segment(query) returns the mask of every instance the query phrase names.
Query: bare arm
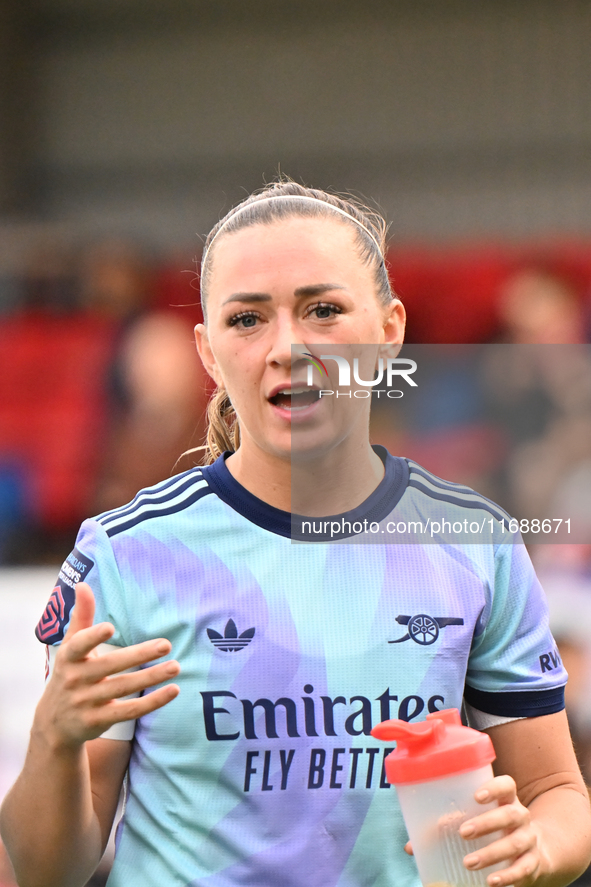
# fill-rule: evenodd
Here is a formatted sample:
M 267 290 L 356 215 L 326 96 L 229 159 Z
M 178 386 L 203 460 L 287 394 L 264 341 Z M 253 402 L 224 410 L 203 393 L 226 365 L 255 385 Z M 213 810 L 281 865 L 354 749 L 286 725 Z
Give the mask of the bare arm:
M 528 887 L 534 883 L 540 887 L 561 887 L 568 884 L 584 871 L 591 861 L 591 815 L 588 795 L 574 754 L 565 712 L 514 721 L 488 730 L 497 755 L 494 767 L 497 778 L 486 785 L 490 799 L 496 799 L 500 805 L 497 809 L 486 812 L 462 826 L 461 834 L 470 838 L 502 829 L 506 830 L 503 838 L 465 859 L 465 865 L 473 871 L 504 860 L 511 860 L 508 868 L 488 876 L 488 884 L 502 886 Z
M 167 685 L 139 698 L 123 700 L 119 697 L 156 685 L 178 673 L 178 662 L 164 662 L 130 674 L 121 674 L 125 669 L 152 661 L 170 651 L 170 642 L 161 639 L 118 650 L 100 657 L 95 654 L 95 648 L 112 636 L 114 629 L 107 622 L 93 627 L 94 599 L 88 585 L 77 586 L 76 604 L 70 626 L 55 660 L 54 670 L 36 710 L 29 746 L 23 770 L 5 799 L 0 812 L 0 830 L 21 887 L 81 887 L 93 873 L 104 850 L 115 812 L 121 784 L 129 758 L 130 743 L 124 741 L 100 739 L 99 735 L 114 723 L 139 717 L 171 701 L 178 693 L 177 685 Z
M 111 832 L 121 791 L 123 780 L 128 766 L 131 750 L 131 741 L 106 739 L 97 738 L 86 743 L 86 748 L 89 764 L 94 812 L 98 821 L 101 834 L 101 857 L 104 852 Z
M 21 887 L 44 885 L 78 885 L 86 883 L 96 868 L 106 846 L 116 811 L 119 794 L 129 758 L 131 742 L 126 741 L 94 739 L 86 743 L 73 753 L 56 754 L 41 737 L 32 737 L 24 770 L 3 804 L 1 823 L 6 843 Z M 34 860 L 40 856 L 39 868 Z

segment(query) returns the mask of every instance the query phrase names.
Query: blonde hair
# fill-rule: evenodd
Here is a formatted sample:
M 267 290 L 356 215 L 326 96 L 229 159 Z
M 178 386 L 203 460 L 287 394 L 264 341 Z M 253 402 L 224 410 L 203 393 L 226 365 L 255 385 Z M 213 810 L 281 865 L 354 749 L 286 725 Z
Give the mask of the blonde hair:
M 236 413 L 232 405 L 227 392 L 224 387 L 217 387 L 207 405 L 207 429 L 205 449 L 206 451 L 204 464 L 211 464 L 224 452 L 229 450 L 235 452 L 240 444 L 240 431 Z
M 216 224 L 209 234 L 204 246 L 200 277 L 201 293 L 204 320 L 207 324 L 207 301 L 209 286 L 215 261 L 215 247 L 220 238 L 248 227 L 260 224 L 267 225 L 293 217 L 312 218 L 339 218 L 354 229 L 356 246 L 362 261 L 373 269 L 375 283 L 380 303 L 387 305 L 396 297 L 391 288 L 385 260 L 387 225 L 382 215 L 349 195 L 343 196 L 304 186 L 283 177 L 247 197 Z M 209 401 L 207 412 L 208 428 L 205 446 L 196 448 L 205 451 L 204 464 L 211 464 L 226 450 L 236 451 L 240 443 L 240 432 L 238 418 L 224 387 L 218 387 Z

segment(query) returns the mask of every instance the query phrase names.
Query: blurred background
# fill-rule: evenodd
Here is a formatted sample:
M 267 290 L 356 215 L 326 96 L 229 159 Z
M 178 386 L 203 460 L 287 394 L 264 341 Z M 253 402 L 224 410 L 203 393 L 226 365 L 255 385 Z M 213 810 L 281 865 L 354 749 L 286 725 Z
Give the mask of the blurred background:
M 424 405 L 395 429 L 376 413 L 376 433 L 447 479 L 477 485 L 519 516 L 547 517 L 537 511 L 561 497 L 583 509 L 591 499 L 591 380 L 589 356 L 591 297 L 591 6 L 588 0 L 445 0 L 58 0 L 0 0 L 0 596 L 8 630 L 0 678 L 0 797 L 19 771 L 34 705 L 42 689 L 43 653 L 31 634 L 83 517 L 128 501 L 141 488 L 195 463 L 182 452 L 203 442 L 203 413 L 211 388 L 196 359 L 191 328 L 200 318 L 195 260 L 208 230 L 231 205 L 281 171 L 309 185 L 358 193 L 381 206 L 391 224 L 390 265 L 393 284 L 408 308 L 410 343 L 542 345 L 551 356 L 558 345 L 576 345 L 557 365 L 514 348 L 511 359 L 487 363 L 495 427 L 482 417 L 481 398 L 460 358 L 448 373 L 455 396 L 443 400 L 435 382 L 425 393 Z M 583 765 L 591 777 L 591 707 L 584 696 L 591 672 L 591 543 L 531 548 L 551 601 L 553 623 L 570 675 L 569 714 Z M 0 885 L 11 885 L 9 870 L 0 863 Z

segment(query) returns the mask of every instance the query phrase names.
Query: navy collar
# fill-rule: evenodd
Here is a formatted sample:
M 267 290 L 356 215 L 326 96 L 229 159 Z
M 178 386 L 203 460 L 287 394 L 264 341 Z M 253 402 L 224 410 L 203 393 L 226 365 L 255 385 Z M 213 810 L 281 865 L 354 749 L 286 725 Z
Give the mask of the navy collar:
M 329 532 L 325 533 L 302 534 L 302 521 L 325 522 L 337 522 L 351 525 L 367 522 L 366 527 L 371 523 L 383 521 L 395 507 L 407 487 L 409 470 L 406 459 L 391 456 L 384 447 L 376 445 L 372 447 L 385 465 L 385 475 L 378 486 L 365 501 L 356 508 L 342 514 L 312 518 L 306 518 L 271 506 L 248 491 L 232 476 L 225 463 L 231 452 L 225 452 L 212 464 L 201 469 L 212 491 L 223 501 L 244 517 L 266 530 L 297 541 L 315 542 L 338 541 L 360 533 L 348 531 L 333 535 Z

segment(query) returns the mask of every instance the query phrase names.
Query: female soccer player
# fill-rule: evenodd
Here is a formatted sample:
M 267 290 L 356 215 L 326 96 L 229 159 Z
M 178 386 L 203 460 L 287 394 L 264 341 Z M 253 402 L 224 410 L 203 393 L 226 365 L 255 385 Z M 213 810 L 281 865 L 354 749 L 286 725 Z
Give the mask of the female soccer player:
M 384 223 L 357 203 L 282 181 L 248 198 L 215 227 L 205 245 L 201 282 L 206 321 L 195 330 L 201 359 L 219 387 L 210 407 L 209 451 L 213 461 L 143 491 L 128 505 L 85 522 L 36 632 L 52 653 L 52 673 L 35 715 L 26 764 L 2 808 L 2 832 L 22 887 L 77 887 L 94 871 L 108 838 L 124 776 L 126 800 L 109 887 L 236 887 L 417 887 L 419 880 L 393 789 L 383 779 L 384 748 L 369 735 L 373 725 L 392 716 L 410 720 L 466 701 L 471 721 L 493 737 L 498 774 L 476 797 L 499 805 L 463 825 L 467 871 L 504 861 L 505 866 L 487 877 L 491 887 L 568 884 L 588 865 L 591 848 L 590 806 L 571 745 L 563 707 L 564 672 L 549 633 L 545 604 L 523 546 L 502 542 L 421 544 L 406 537 L 403 545 L 353 537 L 349 525 L 385 527 L 425 519 L 497 521 L 500 509 L 467 488 L 448 483 L 368 442 L 367 407 L 341 414 L 306 370 L 327 348 L 398 345 L 403 337 L 404 309 L 390 289 L 384 262 Z M 332 537 L 314 535 L 314 544 L 292 544 L 292 469 L 313 492 L 311 516 L 328 516 L 343 529 Z M 479 852 L 470 851 L 469 839 L 499 831 L 504 835 Z

